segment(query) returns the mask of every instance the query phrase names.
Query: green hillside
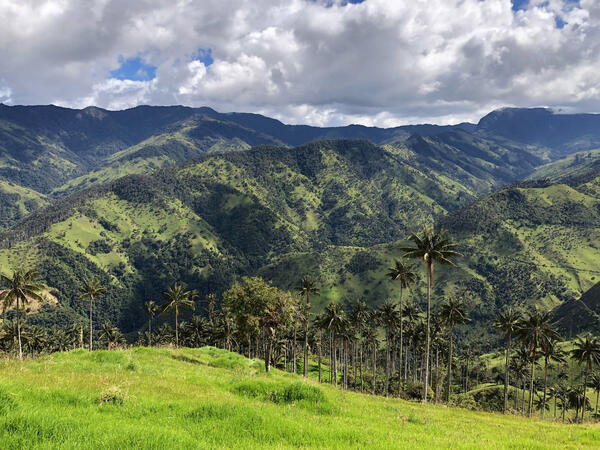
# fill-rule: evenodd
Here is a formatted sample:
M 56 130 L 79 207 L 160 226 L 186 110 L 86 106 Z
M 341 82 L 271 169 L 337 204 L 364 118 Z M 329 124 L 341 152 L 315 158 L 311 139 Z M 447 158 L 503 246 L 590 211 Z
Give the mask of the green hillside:
M 16 184 L 6 181 L 0 180 L 0 230 L 24 218 L 27 214 L 44 206 L 49 205 L 47 199 L 44 195 L 40 194 L 33 190 L 25 188 Z
M 478 312 L 483 316 L 493 317 L 496 309 L 506 305 L 542 305 L 549 308 L 578 297 L 596 283 L 600 274 L 600 262 L 598 255 L 600 248 L 600 175 L 582 180 L 571 180 L 571 185 L 545 182 L 534 182 L 519 184 L 505 188 L 442 220 L 442 225 L 448 228 L 458 241 L 463 243 L 463 252 L 468 256 L 462 262 L 461 267 L 472 275 L 472 279 L 465 282 L 471 292 L 482 301 Z
M 39 448 L 115 448 L 134 447 L 155 448 L 366 448 L 595 448 L 600 437 L 598 425 L 565 425 L 523 418 L 415 403 L 342 391 L 327 385 L 302 381 L 301 377 L 277 371 L 264 375 L 261 361 L 247 359 L 235 354 L 207 347 L 181 350 L 138 348 L 122 351 L 88 353 L 82 350 L 55 354 L 28 361 L 6 360 L 0 362 L 0 440 L 4 449 Z
M 60 308 L 48 307 L 31 320 L 67 324 L 75 314 L 84 314 L 85 307 L 78 299 L 77 285 L 82 278 L 95 276 L 110 286 L 106 297 L 101 300 L 99 320 L 111 320 L 131 331 L 142 323 L 138 308 L 148 299 L 159 297 L 174 280 L 184 281 L 204 294 L 225 290 L 236 276 L 260 271 L 284 285 L 295 283 L 308 272 L 314 272 L 331 291 L 332 298 L 359 296 L 378 303 L 391 287 L 380 283 L 381 265 L 389 263 L 389 249 L 382 244 L 379 258 L 371 255 L 367 248 L 404 238 L 409 231 L 431 222 L 432 218 L 457 208 L 472 197 L 467 189 L 449 180 L 442 183 L 397 159 L 394 155 L 365 141 L 323 141 L 296 148 L 260 147 L 250 151 L 216 154 L 178 168 L 159 171 L 153 176 L 132 176 L 70 196 L 28 217 L 18 227 L 1 235 L 0 264 L 8 270 L 22 263 L 38 267 L 47 284 L 56 290 Z M 297 272 L 285 270 L 286 261 L 293 261 Z

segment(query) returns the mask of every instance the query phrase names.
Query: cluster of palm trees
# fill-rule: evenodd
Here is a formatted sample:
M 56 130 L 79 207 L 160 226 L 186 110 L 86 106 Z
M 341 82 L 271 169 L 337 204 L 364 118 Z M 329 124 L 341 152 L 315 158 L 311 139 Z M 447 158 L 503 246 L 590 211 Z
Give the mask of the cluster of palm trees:
M 142 307 L 148 317 L 148 329 L 138 334 L 137 343 L 141 345 L 169 345 L 195 347 L 210 345 L 264 359 L 266 372 L 272 366 L 308 377 L 312 371 L 319 381 L 375 394 L 400 396 L 428 401 L 451 403 L 457 390 L 465 394 L 480 382 L 493 380 L 491 372 L 472 349 L 456 349 L 455 328 L 468 322 L 467 307 L 462 295 L 450 295 L 432 309 L 434 270 L 436 264 L 454 266 L 454 260 L 461 256 L 445 233 L 426 228 L 410 236 L 411 245 L 402 247 L 403 259 L 395 261 L 384 275 L 399 288 L 399 298 L 384 301 L 378 308 L 369 308 L 362 300 L 351 303 L 329 302 L 318 316 L 313 314 L 311 300 L 321 294 L 316 281 L 306 275 L 295 288 L 296 296 L 275 287 L 259 278 L 242 278 L 219 298 L 211 294 L 202 300 L 203 314 L 186 313 L 181 321 L 183 310 L 196 311 L 198 294 L 177 282 L 165 294 L 165 302 L 149 301 Z M 503 410 L 509 412 L 509 396 L 512 388 L 517 411 L 520 393 L 523 413 L 530 415 L 538 408 L 543 418 L 553 399 L 555 412 L 560 405 L 563 420 L 567 409 L 574 408 L 576 420 L 582 421 L 588 404 L 587 388 L 591 387 L 596 393 L 596 417 L 600 390 L 600 356 L 600 342 L 593 336 L 582 337 L 575 341 L 569 355 L 582 366 L 582 382 L 570 381 L 564 366 L 568 355 L 553 324 L 550 313 L 536 310 L 526 314 L 509 307 L 498 316 L 493 325 L 505 340 Z M 96 333 L 93 320 L 94 302 L 105 294 L 105 289 L 98 280 L 84 280 L 79 297 L 89 305 L 89 324 L 77 323 L 65 330 L 24 325 L 25 305 L 34 300 L 42 302 L 45 288 L 34 271 L 15 270 L 11 277 L 1 275 L 0 303 L 4 314 L 8 308 L 15 308 L 15 321 L 3 320 L 0 330 L 0 347 L 14 350 L 21 359 L 25 350 L 32 354 L 84 347 L 85 340 L 90 351 L 94 350 L 94 336 L 98 335 L 103 347 L 110 350 L 126 343 L 124 336 L 118 328 L 107 322 Z M 404 260 L 419 259 L 425 264 L 427 283 L 427 301 L 423 312 L 412 300 L 404 297 L 418 281 L 417 266 Z M 165 322 L 159 328 L 153 327 L 157 315 L 174 315 L 174 328 Z M 542 381 L 536 379 L 535 372 L 540 363 L 543 367 Z M 453 371 L 460 368 L 459 383 L 453 381 Z
M 559 402 L 563 411 L 562 417 L 564 421 L 564 412 L 569 405 L 575 407 L 577 421 L 580 409 L 582 422 L 587 406 L 587 388 L 590 387 L 589 376 L 593 382 L 590 386 L 600 393 L 600 341 L 590 334 L 579 338 L 574 342 L 573 349 L 567 353 L 561 344 L 561 337 L 553 326 L 551 313 L 536 309 L 532 312 L 524 315 L 513 308 L 508 308 L 496 318 L 493 325 L 506 339 L 504 389 L 504 412 L 508 410 L 508 392 L 513 371 L 516 379 L 522 381 L 522 392 L 524 400 L 526 389 L 526 378 L 529 382 L 527 412 L 531 417 L 536 405 L 541 411 L 541 417 L 545 417 L 550 397 L 554 398 L 556 406 Z M 557 384 L 549 389 L 548 378 L 552 363 L 565 364 L 569 356 L 583 367 L 583 381 L 580 387 L 571 388 L 566 383 L 568 376 L 566 369 L 561 371 L 556 375 Z M 540 394 L 536 385 L 535 370 L 541 361 L 543 365 L 542 393 L 536 404 L 535 396 Z M 520 345 L 511 357 L 512 344 L 515 337 L 519 340 Z M 517 401 L 517 390 L 515 386 L 515 409 Z M 598 412 L 598 397 L 596 403 L 596 415 Z M 593 373 L 594 368 L 599 372 Z

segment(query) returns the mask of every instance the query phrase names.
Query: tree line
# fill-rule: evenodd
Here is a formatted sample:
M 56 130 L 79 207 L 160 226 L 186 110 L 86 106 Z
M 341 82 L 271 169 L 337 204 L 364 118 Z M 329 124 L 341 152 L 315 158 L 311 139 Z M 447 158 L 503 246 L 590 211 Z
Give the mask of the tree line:
M 475 400 L 471 388 L 487 383 L 501 383 L 505 386 L 498 406 L 498 398 L 478 398 L 479 403 L 494 403 L 505 412 L 519 412 L 532 416 L 537 409 L 543 418 L 553 403 L 555 418 L 559 407 L 563 422 L 568 409 L 575 409 L 574 421 L 583 421 L 590 403 L 587 393 L 589 386 L 596 392 L 596 418 L 600 391 L 600 340 L 592 335 L 578 337 L 569 353 L 564 350 L 550 313 L 536 309 L 527 313 L 510 307 L 497 316 L 493 326 L 506 341 L 502 368 L 489 369 L 472 350 L 455 348 L 455 329 L 469 322 L 465 300 L 458 295 L 446 297 L 434 310 L 431 303 L 436 264 L 452 266 L 461 255 L 456 251 L 457 245 L 444 233 L 427 228 L 410 236 L 411 245 L 402 247 L 405 260 L 396 260 L 384 275 L 399 286 L 399 299 L 387 299 L 377 308 L 370 308 L 361 300 L 345 306 L 338 302 L 330 302 L 318 316 L 312 313 L 312 300 L 321 294 L 317 282 L 309 276 L 303 277 L 294 294 L 280 289 L 258 277 L 244 277 L 235 283 L 219 298 L 211 293 L 199 302 L 197 292 L 177 282 L 164 294 L 164 301 L 147 301 L 143 308 L 148 320 L 148 329 L 137 333 L 137 345 L 167 345 L 194 347 L 211 345 L 264 360 L 266 373 L 272 366 L 308 377 L 312 371 L 319 382 L 329 382 L 345 389 L 470 407 Z M 126 339 L 118 328 L 107 322 L 95 329 L 93 317 L 95 300 L 104 295 L 105 289 L 98 280 L 82 280 L 79 297 L 89 305 L 89 324 L 74 323 L 67 330 L 24 325 L 26 305 L 33 301 L 42 302 L 44 286 L 35 271 L 17 269 L 11 276 L 1 275 L 0 302 L 4 319 L 0 330 L 0 348 L 19 356 L 86 347 L 91 351 L 95 348 L 94 339 L 109 350 L 125 344 Z M 424 312 L 410 299 L 405 298 L 417 281 L 417 267 L 405 261 L 411 259 L 423 260 L 427 277 L 427 300 Z M 170 315 L 174 318 L 174 328 L 167 323 L 153 330 L 156 315 Z M 581 373 L 572 376 L 565 365 L 569 356 L 581 366 Z M 187 320 L 179 320 L 184 310 L 194 311 L 199 304 L 204 310 L 203 314 L 186 314 Z M 13 310 L 13 321 L 6 318 L 8 309 Z M 536 368 L 541 367 L 543 376 L 536 378 Z M 453 381 L 454 372 L 458 370 L 458 381 Z M 509 401 L 511 393 L 514 401 L 512 408 Z

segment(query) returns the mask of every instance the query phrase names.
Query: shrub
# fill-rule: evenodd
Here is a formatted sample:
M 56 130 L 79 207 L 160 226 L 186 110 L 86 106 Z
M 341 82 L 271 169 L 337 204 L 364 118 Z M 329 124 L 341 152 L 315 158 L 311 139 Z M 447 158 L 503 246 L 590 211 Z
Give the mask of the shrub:
M 466 409 L 475 410 L 480 409 L 477 403 L 471 394 L 467 393 L 468 394 L 461 394 L 455 395 L 450 398 L 449 406 L 462 408 Z
M 101 405 L 109 404 L 116 405 L 123 405 L 126 400 L 126 394 L 117 386 L 111 386 L 101 393 L 98 399 L 98 403 Z

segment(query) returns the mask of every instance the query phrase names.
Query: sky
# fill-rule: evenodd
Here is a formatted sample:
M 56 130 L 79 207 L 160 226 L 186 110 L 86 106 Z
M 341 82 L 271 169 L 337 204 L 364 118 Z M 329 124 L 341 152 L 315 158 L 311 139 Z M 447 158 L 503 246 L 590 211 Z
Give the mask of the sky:
M 353 123 L 386 127 L 412 123 L 454 123 L 477 120 L 491 110 L 507 106 L 525 107 L 544 106 L 565 112 L 600 112 L 600 0 L 186 0 L 0 0 L 0 102 L 7 104 L 52 104 L 79 109 L 91 105 L 116 110 L 143 104 L 205 106 L 221 111 L 255 112 L 277 118 L 286 123 L 332 126 Z

